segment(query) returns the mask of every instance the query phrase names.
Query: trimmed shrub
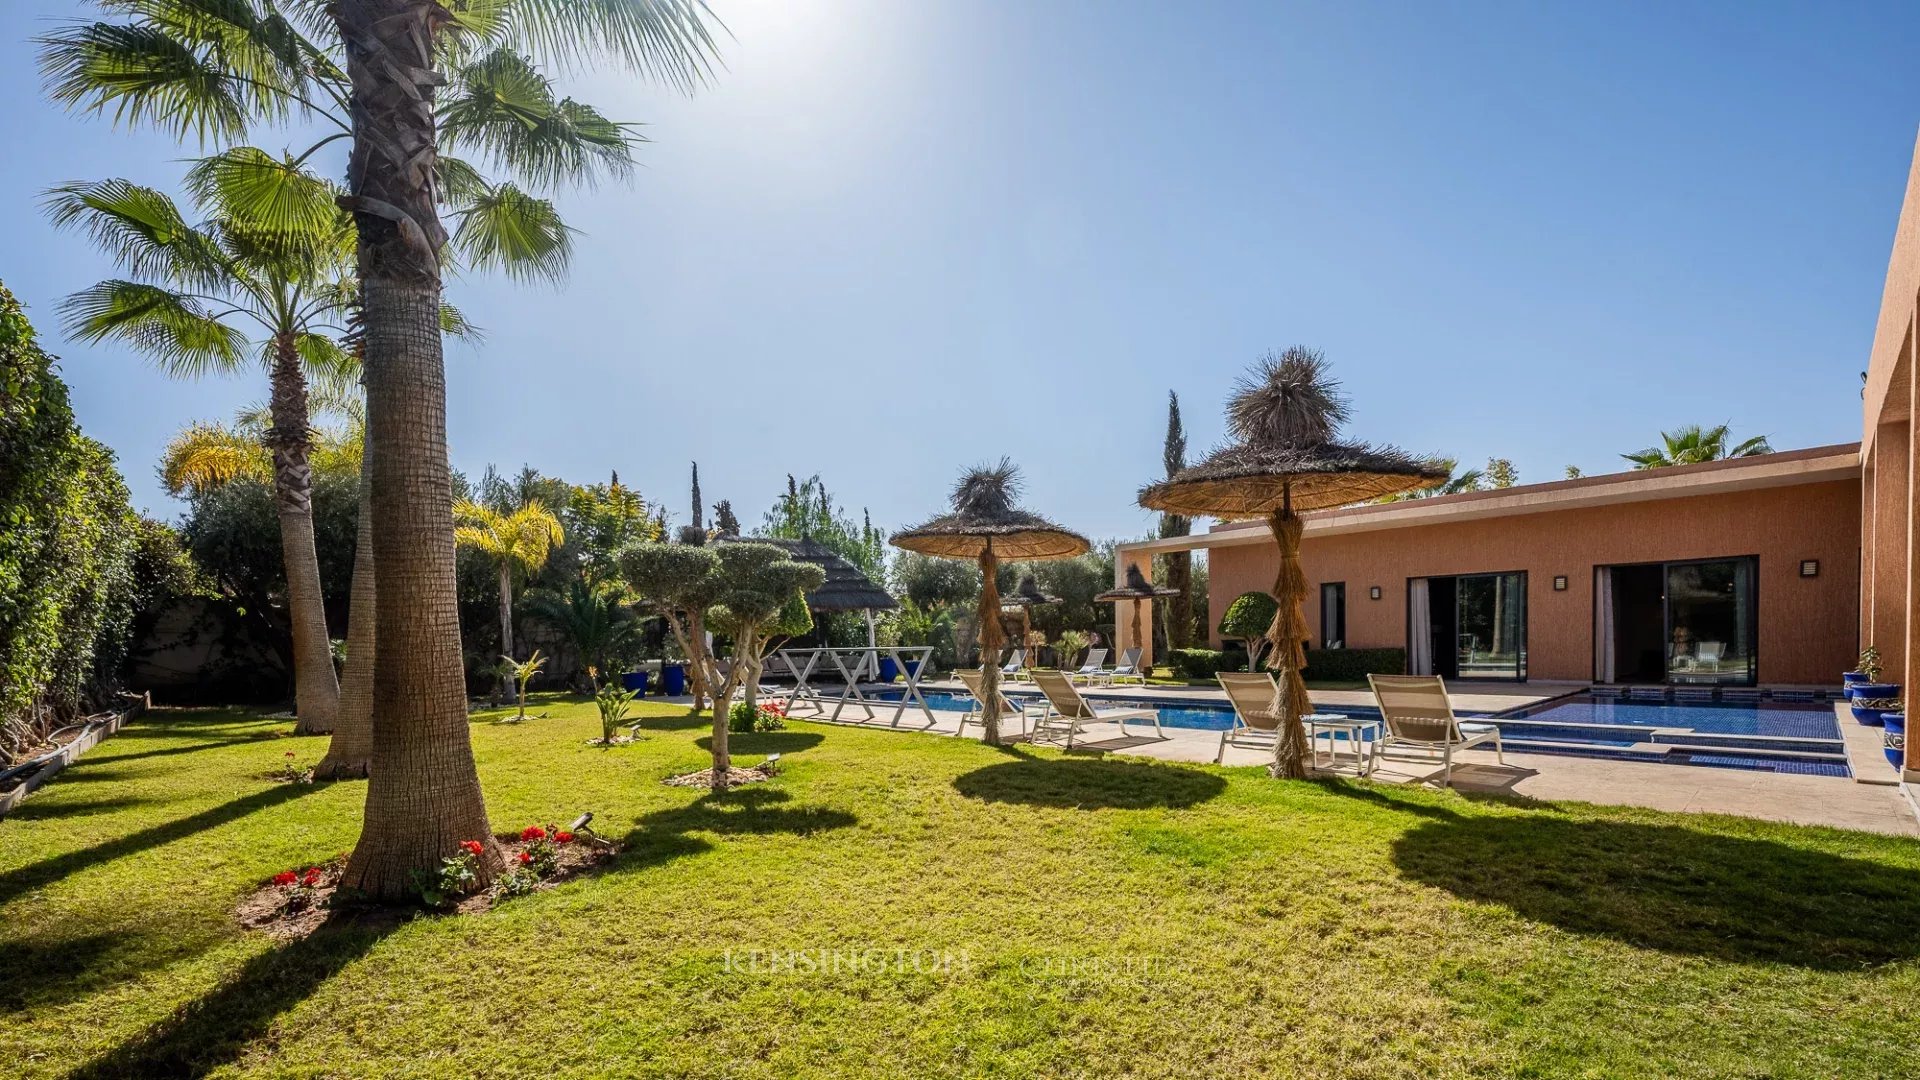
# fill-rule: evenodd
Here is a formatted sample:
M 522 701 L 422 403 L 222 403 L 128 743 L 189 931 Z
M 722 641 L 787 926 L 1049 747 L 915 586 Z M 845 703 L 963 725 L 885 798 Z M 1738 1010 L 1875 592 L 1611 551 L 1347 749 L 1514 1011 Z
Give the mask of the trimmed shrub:
M 1308 650 L 1306 654 L 1306 676 L 1315 681 L 1365 681 L 1368 674 L 1404 674 L 1406 669 L 1406 649 L 1396 648 L 1375 648 Z
M 1222 671 L 1246 671 L 1248 661 L 1247 654 L 1241 649 L 1216 650 L 1196 648 L 1173 650 L 1169 653 L 1168 662 L 1177 676 L 1191 680 L 1209 680 Z

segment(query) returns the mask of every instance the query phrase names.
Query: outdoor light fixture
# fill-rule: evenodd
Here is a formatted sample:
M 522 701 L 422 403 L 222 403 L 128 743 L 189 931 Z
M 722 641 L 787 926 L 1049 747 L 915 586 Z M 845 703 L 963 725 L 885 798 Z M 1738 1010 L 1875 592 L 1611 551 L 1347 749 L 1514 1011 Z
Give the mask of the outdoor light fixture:
M 575 832 L 588 831 L 588 827 L 594 817 L 594 813 L 590 811 L 584 813 L 572 822 L 567 831 Z
M 1568 577 L 1565 575 L 1554 575 L 1552 587 L 1554 591 L 1566 591 L 1568 587 Z
M 1817 577 L 1819 572 L 1819 560 L 1809 559 L 1800 561 L 1800 576 L 1804 578 L 1810 578 Z
M 1380 586 L 1375 585 L 1369 588 L 1369 599 L 1374 600 L 1380 600 L 1382 596 L 1382 591 Z

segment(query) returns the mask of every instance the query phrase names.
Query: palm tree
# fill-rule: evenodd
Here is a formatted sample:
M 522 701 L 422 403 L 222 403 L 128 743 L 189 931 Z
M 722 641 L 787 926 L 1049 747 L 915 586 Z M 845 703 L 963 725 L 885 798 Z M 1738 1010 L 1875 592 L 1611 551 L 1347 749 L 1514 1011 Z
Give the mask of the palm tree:
M 511 185 L 480 186 L 480 173 L 438 153 L 441 144 L 466 147 L 537 180 L 624 159 L 636 135 L 524 78 L 496 84 L 492 106 L 474 110 L 464 131 L 435 115 L 436 88 L 448 79 L 488 73 L 469 61 L 489 49 L 531 54 L 577 67 L 607 58 L 685 91 L 705 82 L 715 49 L 702 0 L 599 0 L 591 5 L 515 0 L 448 6 L 433 0 L 236 0 L 216 6 L 193 0 L 145 0 L 127 25 L 75 24 L 43 40 L 42 66 L 56 101 L 203 139 L 238 140 L 252 123 L 318 116 L 340 128 L 292 160 L 300 163 L 326 143 L 349 138 L 348 205 L 356 219 L 368 394 L 370 492 L 379 601 L 374 762 L 364 825 L 343 884 L 373 898 L 398 899 L 414 895 L 413 874 L 433 871 L 462 839 L 488 840 L 489 828 L 468 741 L 453 567 L 451 476 L 446 460 L 444 372 L 438 323 L 441 252 L 451 242 L 473 264 L 490 266 L 509 256 L 535 273 L 556 273 L 566 258 L 568 233 L 548 204 Z M 273 206 L 273 170 L 233 169 L 235 180 Z M 502 865 L 490 844 L 477 867 L 484 887 Z M 441 202 L 458 223 L 452 235 L 440 221 Z M 321 48 L 312 38 L 336 33 L 338 41 Z
M 570 579 L 565 591 L 541 590 L 526 596 L 525 606 L 528 611 L 561 633 L 578 652 L 595 694 L 599 691 L 601 674 L 610 672 L 614 661 L 623 648 L 638 639 L 640 623 L 624 605 L 619 590 L 606 582 L 593 582 L 583 575 Z
M 270 375 L 269 423 L 258 434 L 271 455 L 293 639 L 295 698 L 300 732 L 325 733 L 333 725 L 339 693 L 325 618 L 313 528 L 309 376 L 335 386 L 347 379 L 355 364 L 340 342 L 350 289 L 351 224 L 343 213 L 309 221 L 298 231 L 263 228 L 232 205 L 225 189 L 198 170 L 190 183 L 204 221 L 192 225 L 167 194 L 120 179 L 63 185 L 48 192 L 47 208 L 56 226 L 81 229 L 130 276 L 101 282 L 68 298 L 61 307 L 69 334 L 82 341 L 120 340 L 181 379 L 238 371 L 257 359 Z
M 1480 469 L 1458 470 L 1458 460 L 1453 458 L 1435 457 L 1426 460 L 1436 469 L 1448 473 L 1449 479 L 1444 483 L 1433 487 L 1401 492 L 1375 501 L 1383 502 L 1415 500 L 1482 490 L 1487 486 L 1487 475 Z
M 514 655 L 512 629 L 512 587 L 515 570 L 530 575 L 542 568 L 554 548 L 565 542 L 564 530 L 558 519 L 538 500 L 533 500 L 516 510 L 504 513 L 479 503 L 464 500 L 453 506 L 455 544 L 478 552 L 496 564 L 499 575 L 499 599 L 502 655 L 510 658 Z
M 1766 436 L 1756 436 L 1730 446 L 1730 427 L 1726 423 L 1708 429 L 1694 423 L 1662 434 L 1662 444 L 1621 456 L 1634 463 L 1636 470 L 1700 463 L 1732 458 L 1763 455 L 1773 452 Z

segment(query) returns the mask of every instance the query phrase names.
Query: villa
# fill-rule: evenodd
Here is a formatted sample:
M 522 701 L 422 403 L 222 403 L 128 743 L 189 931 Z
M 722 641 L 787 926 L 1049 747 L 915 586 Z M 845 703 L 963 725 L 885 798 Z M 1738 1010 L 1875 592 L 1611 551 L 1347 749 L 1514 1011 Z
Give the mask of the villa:
M 1920 326 L 1920 150 L 1917 146 L 1897 227 L 1865 383 L 1861 441 L 1712 462 L 1309 513 L 1301 553 L 1309 584 L 1307 617 L 1315 648 L 1404 648 L 1410 674 L 1437 674 L 1475 688 L 1517 683 L 1597 685 L 1634 697 L 1754 699 L 1758 693 L 1835 689 L 1865 645 L 1880 649 L 1886 682 L 1904 684 L 1907 706 L 1916 703 L 1908 672 L 1920 673 L 1920 590 L 1912 589 L 1910 568 L 1920 566 L 1920 518 L 1915 511 L 1916 328 Z M 1121 545 L 1116 574 L 1177 549 L 1207 552 L 1213 597 L 1226 599 L 1272 587 L 1277 554 L 1264 523 L 1237 521 L 1197 535 Z M 1908 748 L 1903 784 L 1920 783 L 1920 754 Z M 1117 645 L 1152 650 L 1120 620 Z

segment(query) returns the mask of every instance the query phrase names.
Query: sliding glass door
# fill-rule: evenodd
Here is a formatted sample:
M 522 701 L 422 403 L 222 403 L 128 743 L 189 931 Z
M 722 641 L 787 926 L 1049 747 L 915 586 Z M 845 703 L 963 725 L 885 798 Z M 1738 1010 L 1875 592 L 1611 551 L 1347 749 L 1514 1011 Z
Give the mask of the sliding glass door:
M 1667 619 L 1667 681 L 1686 684 L 1752 684 L 1757 670 L 1755 641 L 1757 622 L 1755 559 L 1741 558 L 1667 564 L 1665 576 Z
M 1504 679 L 1526 679 L 1526 572 L 1508 573 L 1462 576 L 1455 579 L 1456 606 L 1455 667 L 1459 678 Z

